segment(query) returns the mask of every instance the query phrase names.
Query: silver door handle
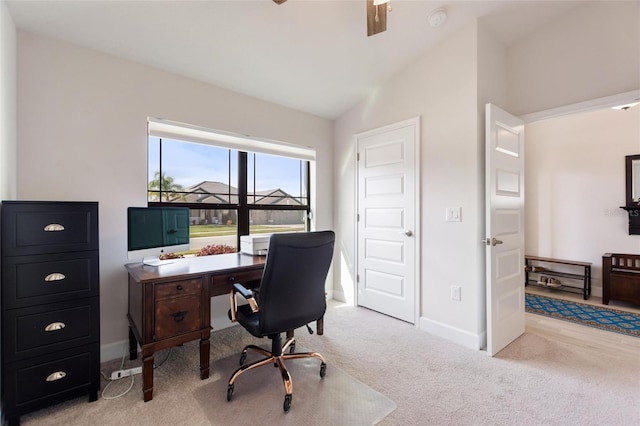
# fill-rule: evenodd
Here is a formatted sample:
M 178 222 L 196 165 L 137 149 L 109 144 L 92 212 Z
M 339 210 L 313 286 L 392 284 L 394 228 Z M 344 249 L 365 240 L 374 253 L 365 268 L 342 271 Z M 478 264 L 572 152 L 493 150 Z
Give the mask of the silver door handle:
M 413 236 L 413 232 L 411 230 L 407 230 L 402 232 L 400 232 L 409 237 Z
M 491 245 L 491 246 L 495 246 L 499 244 L 503 244 L 503 241 L 499 240 L 495 238 L 490 238 L 492 239 L 487 238 L 482 240 L 480 240 L 488 246 Z

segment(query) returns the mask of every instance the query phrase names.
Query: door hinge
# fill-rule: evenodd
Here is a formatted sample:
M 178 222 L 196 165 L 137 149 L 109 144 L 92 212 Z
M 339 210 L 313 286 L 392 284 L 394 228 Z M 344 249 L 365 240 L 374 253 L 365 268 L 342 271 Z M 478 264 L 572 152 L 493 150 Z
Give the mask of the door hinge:
M 361 221 L 360 220 L 360 216 L 361 215 L 357 214 L 357 222 Z
M 358 152 L 357 154 L 356 158 L 357 156 L 356 160 L 359 161 L 360 159 L 360 155 Z
M 359 274 L 357 274 L 356 277 L 356 282 L 359 283 Z

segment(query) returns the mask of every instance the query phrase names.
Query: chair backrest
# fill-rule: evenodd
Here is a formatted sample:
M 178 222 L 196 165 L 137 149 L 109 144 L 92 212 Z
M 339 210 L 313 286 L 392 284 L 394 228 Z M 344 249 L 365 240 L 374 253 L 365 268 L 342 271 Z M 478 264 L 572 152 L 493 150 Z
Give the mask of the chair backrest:
M 273 234 L 270 239 L 266 262 L 260 288 L 258 301 L 260 308 L 260 332 L 264 335 L 279 333 L 294 329 L 319 319 L 324 315 L 326 309 L 325 282 L 332 259 L 334 249 L 335 235 L 333 231 L 320 231 L 317 232 Z

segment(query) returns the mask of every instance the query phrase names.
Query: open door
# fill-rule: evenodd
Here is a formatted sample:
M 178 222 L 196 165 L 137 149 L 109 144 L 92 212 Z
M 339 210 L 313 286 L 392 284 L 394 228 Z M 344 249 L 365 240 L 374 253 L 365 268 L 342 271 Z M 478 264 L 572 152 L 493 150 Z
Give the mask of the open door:
M 525 332 L 524 284 L 524 122 L 492 104 L 486 104 L 486 183 L 486 264 L 487 349 L 488 355 L 493 356 Z

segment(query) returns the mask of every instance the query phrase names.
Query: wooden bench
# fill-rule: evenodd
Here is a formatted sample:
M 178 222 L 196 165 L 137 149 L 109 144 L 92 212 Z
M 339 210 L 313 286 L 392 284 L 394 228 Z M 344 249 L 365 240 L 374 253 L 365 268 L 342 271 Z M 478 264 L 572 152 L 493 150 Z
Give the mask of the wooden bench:
M 640 305 L 640 255 L 626 254 L 616 254 L 606 253 L 602 258 L 603 304 L 608 305 L 610 300 L 615 300 L 628 302 Z

